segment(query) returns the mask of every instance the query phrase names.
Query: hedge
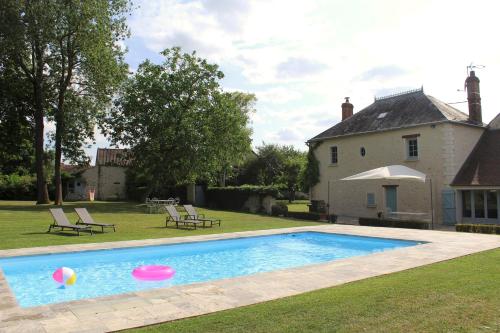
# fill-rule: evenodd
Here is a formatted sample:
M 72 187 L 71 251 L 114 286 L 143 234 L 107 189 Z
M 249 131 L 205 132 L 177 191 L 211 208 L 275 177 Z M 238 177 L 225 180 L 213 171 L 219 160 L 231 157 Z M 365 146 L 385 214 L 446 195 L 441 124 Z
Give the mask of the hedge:
M 313 212 L 288 212 L 286 217 L 290 217 L 298 219 L 307 220 L 316 221 L 320 220 L 321 216 L 321 214 Z
M 459 232 L 482 233 L 489 234 L 499 234 L 500 236 L 500 225 L 490 224 L 456 224 L 456 231 Z
M 245 185 L 241 186 L 215 187 L 209 187 L 206 192 L 206 201 L 209 207 L 212 207 L 218 209 L 237 210 L 241 210 L 244 204 L 250 196 L 257 195 L 262 198 L 266 196 L 278 197 L 279 195 L 280 188 L 276 186 L 266 186 Z
M 36 199 L 36 177 L 33 175 L 22 175 L 14 174 L 6 175 L 0 174 L 0 200 L 32 200 Z
M 401 228 L 422 229 L 429 229 L 429 222 L 422 221 L 400 220 L 391 220 L 372 218 L 359 218 L 359 225 L 366 226 L 375 226 L 388 227 Z

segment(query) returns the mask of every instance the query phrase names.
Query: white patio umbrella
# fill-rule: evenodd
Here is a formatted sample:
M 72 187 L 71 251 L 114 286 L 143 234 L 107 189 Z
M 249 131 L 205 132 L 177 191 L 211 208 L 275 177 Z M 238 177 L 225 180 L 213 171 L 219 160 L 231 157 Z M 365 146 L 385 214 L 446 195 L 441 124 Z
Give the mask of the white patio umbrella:
M 413 169 L 407 167 L 402 165 L 391 165 L 370 170 L 348 177 L 341 179 L 342 180 L 354 180 L 377 179 L 411 179 L 420 181 L 425 182 L 426 178 L 425 174 Z
M 399 180 L 403 179 L 414 180 L 418 181 L 425 182 L 426 178 L 426 174 L 402 165 L 391 165 L 370 170 L 360 173 L 341 179 L 342 180 L 359 180 L 382 179 L 386 179 Z M 433 230 L 434 218 L 433 194 L 432 192 L 432 180 L 433 179 L 429 178 L 430 188 L 431 210 L 431 224 Z

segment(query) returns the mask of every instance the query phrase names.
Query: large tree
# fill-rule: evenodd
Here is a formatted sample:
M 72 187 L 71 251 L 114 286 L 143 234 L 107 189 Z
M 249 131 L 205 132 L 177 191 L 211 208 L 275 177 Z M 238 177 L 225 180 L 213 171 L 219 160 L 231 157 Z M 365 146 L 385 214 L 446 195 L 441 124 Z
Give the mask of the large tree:
M 115 142 L 130 146 L 133 156 L 133 167 L 136 172 L 144 176 L 150 191 L 160 185 L 171 185 L 192 182 L 200 178 L 205 179 L 228 168 L 231 163 L 235 162 L 250 149 L 250 131 L 247 127 L 248 119 L 255 98 L 251 95 L 236 93 L 228 94 L 221 92 L 219 82 L 223 75 L 217 65 L 209 63 L 195 54 L 182 53 L 178 47 L 163 51 L 164 61 L 160 64 L 155 64 L 147 60 L 140 65 L 135 75 L 129 79 L 109 116 L 110 134 Z
M 48 202 L 43 165 L 44 122 L 47 117 L 57 123 L 54 137 L 55 147 L 54 175 L 56 188 L 55 204 L 62 204 L 60 166 L 63 153 L 73 160 L 82 157 L 82 144 L 87 138 L 92 137 L 95 123 L 104 110 L 120 81 L 126 78 L 126 66 L 123 61 L 123 52 L 119 42 L 129 34 L 124 19 L 130 7 L 128 0 L 30 0 L 1 0 L 0 46 L 6 66 L 12 67 L 32 85 L 33 93 L 38 202 L 43 203 Z
M 44 123 L 47 105 L 47 100 L 51 91 L 47 73 L 49 53 L 48 47 L 53 37 L 53 29 L 56 11 L 53 1 L 33 1 L 1 0 L 0 5 L 0 50 L 2 66 L 16 72 L 18 76 L 26 81 L 32 89 L 32 96 L 34 131 L 35 159 L 37 182 L 37 203 L 41 204 L 49 202 L 44 165 Z
M 128 34 L 128 29 L 125 23 L 125 16 L 129 10 L 129 4 L 127 0 L 58 0 L 58 13 L 56 17 L 54 39 L 49 48 L 52 55 L 51 62 L 51 74 L 55 82 L 56 98 L 54 102 L 54 118 L 56 123 L 55 142 L 55 204 L 62 204 L 61 171 L 60 166 L 63 152 L 67 153 L 68 157 L 75 159 L 82 156 L 81 151 L 82 143 L 89 137 L 93 136 L 94 123 L 103 113 L 120 82 L 126 78 L 127 67 L 123 60 L 123 50 L 119 44 Z

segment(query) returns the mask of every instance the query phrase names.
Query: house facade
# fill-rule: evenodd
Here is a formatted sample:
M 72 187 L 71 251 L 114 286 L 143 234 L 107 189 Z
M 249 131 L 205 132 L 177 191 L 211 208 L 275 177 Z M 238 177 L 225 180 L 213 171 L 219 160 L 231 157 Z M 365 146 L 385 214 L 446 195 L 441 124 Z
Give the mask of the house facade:
M 307 142 L 319 162 L 320 182 L 311 189 L 311 199 L 325 201 L 328 213 L 341 216 L 362 217 L 393 216 L 404 219 L 419 219 L 432 220 L 431 195 L 434 208 L 434 219 L 436 223 L 452 224 L 456 223 L 457 202 L 455 192 L 451 185 L 459 170 L 486 129 L 481 119 L 481 112 L 475 109 L 466 114 L 418 89 L 404 93 L 375 99 L 374 103 L 354 114 L 353 106 L 348 99 L 342 105 L 342 121 Z M 409 180 L 380 180 L 344 181 L 340 179 L 362 172 L 387 165 L 403 165 L 428 175 L 426 183 L 417 182 Z M 479 96 L 479 85 L 468 84 L 468 90 L 477 89 L 472 96 Z M 476 81 L 475 73 L 471 72 L 466 82 Z M 469 105 L 476 103 L 475 99 L 469 101 Z
M 66 183 L 66 195 L 65 200 L 90 200 L 92 196 L 97 200 L 122 200 L 126 199 L 126 168 L 130 163 L 130 159 L 126 149 L 120 149 L 98 148 L 96 158 L 95 166 L 80 169 L 73 172 L 74 178 Z

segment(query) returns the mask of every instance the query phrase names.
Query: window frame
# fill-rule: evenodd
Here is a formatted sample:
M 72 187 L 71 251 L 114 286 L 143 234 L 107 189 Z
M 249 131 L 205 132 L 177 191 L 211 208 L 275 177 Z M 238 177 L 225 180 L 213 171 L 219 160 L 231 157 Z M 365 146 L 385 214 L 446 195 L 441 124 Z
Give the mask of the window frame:
M 403 136 L 405 147 L 405 157 L 407 161 L 415 161 L 419 160 L 420 156 L 420 147 L 419 140 L 420 134 L 415 134 L 411 135 L 407 135 Z M 417 155 L 412 156 L 413 151 L 415 151 Z M 412 142 L 415 142 L 415 147 L 412 147 Z
M 332 146 L 330 146 L 330 165 L 337 165 L 338 163 L 338 146 L 336 145 Z M 333 156 L 334 156 L 333 152 L 335 151 L 335 163 L 333 160 Z

